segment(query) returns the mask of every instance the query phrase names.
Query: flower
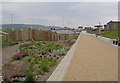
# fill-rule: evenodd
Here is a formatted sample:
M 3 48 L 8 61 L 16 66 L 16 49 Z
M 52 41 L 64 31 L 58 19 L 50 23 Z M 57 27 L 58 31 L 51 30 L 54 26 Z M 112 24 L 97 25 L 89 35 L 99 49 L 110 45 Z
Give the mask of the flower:
M 16 81 L 14 80 L 18 81 L 21 80 L 17 77 L 13 78 L 14 77 L 9 77 L 5 80 L 8 81 Z
M 21 57 L 25 54 L 23 52 L 19 52 L 12 57 Z
M 15 79 L 13 77 L 9 77 L 5 80 L 9 81 L 13 81 Z

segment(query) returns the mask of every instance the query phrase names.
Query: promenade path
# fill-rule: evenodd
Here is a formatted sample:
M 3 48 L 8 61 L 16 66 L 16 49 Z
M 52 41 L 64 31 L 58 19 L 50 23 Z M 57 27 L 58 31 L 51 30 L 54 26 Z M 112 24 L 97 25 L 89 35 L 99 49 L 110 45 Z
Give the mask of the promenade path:
M 64 81 L 118 81 L 118 48 L 114 46 L 109 43 L 106 42 L 86 33 L 83 34 L 82 33 L 77 43 L 77 46 L 75 51 L 70 65 L 69 66 L 67 71 L 65 75 Z

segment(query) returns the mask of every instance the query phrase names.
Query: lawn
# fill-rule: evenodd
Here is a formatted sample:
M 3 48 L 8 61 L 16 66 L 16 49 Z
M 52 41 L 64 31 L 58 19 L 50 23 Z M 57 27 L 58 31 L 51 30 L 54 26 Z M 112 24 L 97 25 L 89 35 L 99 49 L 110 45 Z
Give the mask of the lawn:
M 106 37 L 111 39 L 115 39 L 119 37 L 120 37 L 120 29 L 115 29 L 111 31 L 105 31 L 105 32 L 101 34 L 101 36 Z

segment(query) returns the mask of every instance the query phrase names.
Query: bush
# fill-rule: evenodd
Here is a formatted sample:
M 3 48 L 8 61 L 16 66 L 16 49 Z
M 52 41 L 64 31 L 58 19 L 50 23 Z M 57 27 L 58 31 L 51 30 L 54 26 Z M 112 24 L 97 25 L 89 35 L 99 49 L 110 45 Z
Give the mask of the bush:
M 65 49 L 63 49 L 59 50 L 53 51 L 53 54 L 56 55 L 57 55 L 61 56 L 66 54 L 66 53 Z
M 56 63 L 57 61 L 51 58 L 44 58 L 41 62 L 39 67 L 37 73 L 38 74 L 44 75 L 45 72 L 49 72 L 51 66 L 52 68 L 55 64 L 56 66 Z
M 32 59 L 31 64 L 38 64 L 38 62 L 42 59 L 38 56 L 35 56 L 33 60 Z
M 29 73 L 26 77 L 24 83 L 35 83 L 35 81 L 34 77 L 32 73 Z
M 62 49 L 64 47 L 60 45 L 55 43 L 49 43 L 42 48 L 47 52 L 51 52 L 55 50 Z
M 28 66 L 28 71 L 34 71 L 33 64 L 29 63 Z
M 31 62 L 32 58 L 29 58 L 28 57 L 27 62 Z
M 44 75 L 45 72 L 40 68 L 39 67 L 36 73 L 37 75 L 41 74 L 39 75 Z
M 41 61 L 40 68 L 41 68 L 43 72 L 49 72 L 49 62 L 47 58 L 45 58 Z
M 49 66 L 52 67 L 55 65 L 56 65 L 57 61 L 55 59 L 49 58 L 50 63 Z

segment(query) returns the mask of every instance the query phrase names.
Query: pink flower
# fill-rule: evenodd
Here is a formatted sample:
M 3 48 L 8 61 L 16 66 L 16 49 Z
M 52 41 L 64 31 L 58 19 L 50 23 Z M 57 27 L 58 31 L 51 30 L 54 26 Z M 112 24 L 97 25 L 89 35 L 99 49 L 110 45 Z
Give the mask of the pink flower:
M 11 81 L 15 79 L 13 77 L 9 77 L 8 76 L 7 81 Z
M 12 57 L 21 57 L 25 54 L 22 52 L 20 52 L 16 54 Z
M 13 77 L 9 77 L 5 80 L 8 81 L 20 80 L 19 79 L 18 77 L 14 78 Z

